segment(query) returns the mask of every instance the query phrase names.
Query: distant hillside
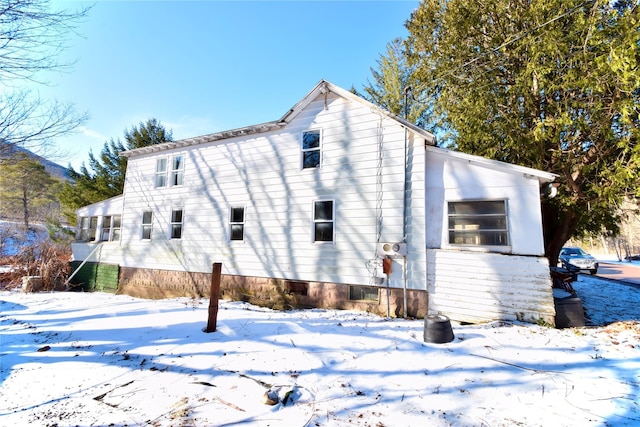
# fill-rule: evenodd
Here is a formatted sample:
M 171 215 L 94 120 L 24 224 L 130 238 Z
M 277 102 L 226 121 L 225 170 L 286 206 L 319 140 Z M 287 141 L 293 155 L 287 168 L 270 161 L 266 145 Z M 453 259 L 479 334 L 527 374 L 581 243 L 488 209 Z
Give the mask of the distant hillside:
M 26 153 L 28 156 L 37 161 L 44 166 L 46 171 L 55 177 L 67 180 L 71 180 L 69 173 L 69 169 L 36 154 L 30 151 L 13 145 L 9 145 L 1 141 L 0 142 L 0 159 L 5 159 L 14 157 L 17 153 Z

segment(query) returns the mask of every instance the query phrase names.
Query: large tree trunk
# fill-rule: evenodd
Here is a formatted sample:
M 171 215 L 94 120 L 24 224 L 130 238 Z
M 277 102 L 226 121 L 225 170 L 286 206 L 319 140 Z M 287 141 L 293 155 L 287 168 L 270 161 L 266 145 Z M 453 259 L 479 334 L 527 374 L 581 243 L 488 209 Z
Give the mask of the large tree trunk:
M 579 216 L 573 211 L 563 211 L 551 200 L 542 202 L 542 214 L 545 255 L 548 259 L 551 267 L 557 265 L 559 253 L 563 246 L 572 236 L 578 222 Z

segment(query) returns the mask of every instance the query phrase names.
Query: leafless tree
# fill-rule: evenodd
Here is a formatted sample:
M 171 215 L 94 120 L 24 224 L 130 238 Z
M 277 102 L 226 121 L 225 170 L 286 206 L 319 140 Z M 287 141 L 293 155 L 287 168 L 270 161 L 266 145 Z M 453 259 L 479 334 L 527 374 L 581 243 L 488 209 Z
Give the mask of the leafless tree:
M 86 119 L 86 114 L 77 113 L 73 106 L 55 101 L 45 101 L 32 91 L 20 88 L 23 83 L 42 83 L 43 72 L 52 71 L 69 71 L 73 64 L 60 62 L 60 55 L 67 47 L 69 36 L 75 34 L 75 28 L 83 18 L 87 16 L 89 8 L 83 8 L 76 10 L 54 10 L 48 0 L 0 0 L 0 143 L 0 150 L 17 146 L 42 152 L 43 148 L 49 146 L 52 139 L 72 131 L 82 124 Z

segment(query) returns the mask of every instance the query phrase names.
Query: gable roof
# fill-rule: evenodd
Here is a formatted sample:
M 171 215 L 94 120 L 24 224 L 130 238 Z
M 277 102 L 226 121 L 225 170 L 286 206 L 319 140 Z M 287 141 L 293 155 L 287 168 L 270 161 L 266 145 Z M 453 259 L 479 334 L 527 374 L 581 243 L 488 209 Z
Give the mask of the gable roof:
M 558 175 L 536 169 L 496 160 L 490 159 L 483 157 L 434 146 L 432 147 L 426 146 L 427 151 L 430 151 L 439 153 L 455 159 L 461 160 L 472 164 L 476 164 L 490 169 L 517 174 L 522 174 L 528 177 L 535 178 L 542 184 L 553 182 Z
M 278 120 L 263 123 L 184 139 L 125 151 L 119 154 L 126 157 L 133 157 L 145 154 L 213 142 L 235 137 L 252 135 L 283 128 L 301 112 L 317 97 L 331 92 L 341 97 L 352 101 L 361 103 L 398 122 L 411 131 L 422 136 L 429 145 L 436 145 L 436 137 L 425 130 L 387 111 L 364 99 L 325 80 L 321 80 L 313 89 Z

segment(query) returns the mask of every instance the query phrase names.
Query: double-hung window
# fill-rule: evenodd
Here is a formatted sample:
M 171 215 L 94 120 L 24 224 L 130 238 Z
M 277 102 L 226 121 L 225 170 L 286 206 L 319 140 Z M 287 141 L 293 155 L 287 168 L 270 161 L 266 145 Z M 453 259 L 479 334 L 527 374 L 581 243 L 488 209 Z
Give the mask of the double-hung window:
M 334 218 L 335 214 L 334 209 L 334 201 L 330 200 L 326 200 L 322 201 L 314 201 L 313 206 L 313 242 L 334 242 Z
M 177 155 L 170 158 L 160 158 L 156 160 L 156 166 L 154 182 L 154 187 L 159 188 L 171 186 L 179 186 L 183 184 L 184 170 L 184 155 Z
M 90 217 L 88 233 L 88 240 L 91 241 L 95 241 L 96 239 L 97 228 L 98 222 L 98 217 Z
M 120 239 L 121 217 L 120 215 L 115 215 L 111 216 L 102 216 L 102 222 L 101 241 L 117 241 Z
M 183 184 L 184 166 L 184 159 L 182 155 L 177 155 L 172 158 L 170 180 L 170 186 L 178 186 Z
M 171 239 L 181 239 L 183 226 L 183 209 L 175 209 L 171 211 L 171 218 L 170 231 Z
M 121 215 L 114 215 L 112 218 L 112 229 L 110 239 L 110 241 L 118 241 L 120 240 L 121 230 Z
M 321 165 L 321 130 L 310 130 L 302 133 L 301 156 L 302 169 L 317 168 Z
M 78 240 L 81 241 L 88 241 L 89 239 L 89 224 L 90 218 L 88 217 L 81 217 L 80 220 L 80 232 L 78 236 Z
M 229 222 L 230 228 L 230 240 L 239 241 L 245 240 L 244 239 L 245 209 L 244 207 L 231 207 L 230 212 L 230 218 Z
M 147 240 L 151 239 L 152 232 L 152 228 L 153 214 L 151 211 L 144 211 L 142 217 L 142 233 L 141 237 L 143 240 Z
M 485 246 L 509 246 L 508 232 L 507 205 L 505 199 L 495 201 L 464 201 L 448 203 L 448 226 L 449 244 L 460 245 Z
M 167 158 L 161 158 L 156 161 L 155 183 L 154 184 L 156 188 L 166 187 L 167 183 Z
M 102 218 L 102 222 L 101 241 L 109 241 L 109 239 L 111 232 L 111 221 L 112 217 L 110 216 L 103 216 Z

